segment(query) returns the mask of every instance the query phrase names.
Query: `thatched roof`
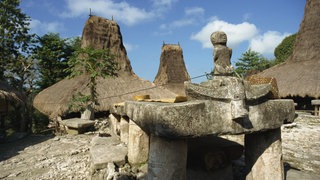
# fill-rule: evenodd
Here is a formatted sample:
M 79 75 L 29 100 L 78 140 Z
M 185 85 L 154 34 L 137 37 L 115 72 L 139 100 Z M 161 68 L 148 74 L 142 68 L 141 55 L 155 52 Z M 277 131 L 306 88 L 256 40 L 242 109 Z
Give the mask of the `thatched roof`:
M 83 30 L 81 42 L 81 46 L 84 47 L 92 46 L 93 48 L 100 49 L 110 49 L 111 54 L 115 55 L 116 60 L 119 66 L 119 71 L 126 74 L 130 75 L 134 75 L 129 59 L 128 59 L 126 50 L 123 44 L 122 36 L 119 25 L 115 21 L 96 16 L 90 16 L 86 22 Z
M 149 94 L 153 98 L 172 98 L 176 95 L 163 88 L 157 87 L 152 83 L 134 76 L 119 75 L 121 76 L 106 78 L 107 79 L 99 78 L 97 80 L 98 106 L 95 107 L 97 111 L 106 111 L 110 109 L 113 104 L 120 103 L 129 100 L 133 100 L 133 96 L 138 95 L 145 94 Z M 54 117 L 58 115 L 62 115 L 68 110 L 68 106 L 71 101 L 73 95 L 81 92 L 85 94 L 89 94 L 89 89 L 86 85 L 89 80 L 89 76 L 80 76 L 70 79 L 67 78 L 40 92 L 36 97 L 34 101 L 34 106 L 38 109 L 43 113 Z
M 270 68 L 258 74 L 258 76 L 271 77 L 275 77 L 277 81 L 279 92 L 280 97 L 297 96 L 303 97 L 307 96 L 316 98 L 320 98 L 320 28 L 320 18 L 319 14 L 320 10 L 320 0 L 307 0 L 306 3 L 303 19 L 296 37 L 293 53 L 285 62 L 279 65 Z
M 24 96 L 22 94 L 15 90 L 6 83 L 7 82 L 0 81 L 0 112 L 3 106 L 7 106 L 7 104 L 11 104 L 18 105 L 24 104 Z
M 183 55 L 182 49 L 180 45 L 172 44 L 163 44 L 162 49 L 160 60 L 160 63 L 157 75 L 156 76 L 154 82 L 156 85 L 160 85 L 168 89 L 173 92 L 181 95 L 185 95 L 184 84 L 185 81 L 190 81 L 190 77 L 187 71 L 184 60 Z
M 154 84 L 148 81 L 141 79 L 135 75 L 133 71 L 126 53 L 126 51 L 123 45 L 120 29 L 116 22 L 112 20 L 108 20 L 97 16 L 91 16 L 85 24 L 81 43 L 83 48 L 84 47 L 91 45 L 95 48 L 110 49 L 111 53 L 115 55 L 115 59 L 120 66 L 118 72 L 118 76 L 104 79 L 99 77 L 97 80 L 97 85 L 96 89 L 98 94 L 98 102 L 99 106 L 94 107 L 98 111 L 109 111 L 113 104 L 131 100 L 135 95 L 148 94 L 153 98 L 172 98 L 176 96 L 175 94 L 163 88 L 155 86 Z M 69 79 L 67 78 L 41 91 L 35 98 L 33 104 L 37 109 L 53 118 L 59 115 L 65 114 L 72 99 L 72 96 L 80 92 L 83 94 L 89 94 L 89 90 L 86 85 L 89 80 L 89 76 L 85 75 L 80 76 Z

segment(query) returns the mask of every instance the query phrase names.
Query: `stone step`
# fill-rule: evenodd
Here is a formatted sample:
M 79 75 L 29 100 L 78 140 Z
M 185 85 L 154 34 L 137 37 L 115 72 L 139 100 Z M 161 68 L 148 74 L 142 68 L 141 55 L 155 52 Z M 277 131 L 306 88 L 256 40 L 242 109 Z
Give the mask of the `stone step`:
M 126 158 L 128 151 L 127 146 L 123 143 L 121 142 L 119 138 L 111 136 L 109 137 L 101 137 L 97 136 L 92 139 L 91 144 L 90 152 L 91 158 L 92 163 L 91 168 L 93 171 L 105 168 L 107 168 L 108 164 L 109 163 L 113 163 L 119 167 L 120 166 L 124 165 L 126 162 Z

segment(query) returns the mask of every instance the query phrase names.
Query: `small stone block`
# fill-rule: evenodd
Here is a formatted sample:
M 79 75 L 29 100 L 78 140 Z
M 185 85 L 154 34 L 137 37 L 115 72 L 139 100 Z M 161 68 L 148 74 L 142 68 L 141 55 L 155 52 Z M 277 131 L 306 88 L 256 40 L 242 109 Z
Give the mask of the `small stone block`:
M 318 99 L 316 100 L 312 100 L 311 103 L 313 105 L 320 105 L 320 100 Z
M 67 119 L 62 121 L 62 124 L 70 128 L 77 129 L 86 128 L 94 125 L 95 123 L 94 121 L 90 120 L 86 120 L 78 118 L 73 118 L 71 119 Z

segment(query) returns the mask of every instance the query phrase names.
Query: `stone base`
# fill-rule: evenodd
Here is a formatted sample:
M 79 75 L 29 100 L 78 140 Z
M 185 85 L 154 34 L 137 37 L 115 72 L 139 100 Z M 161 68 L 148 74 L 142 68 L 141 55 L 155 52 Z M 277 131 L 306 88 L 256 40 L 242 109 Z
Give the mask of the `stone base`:
M 185 140 L 170 140 L 153 136 L 151 134 L 150 141 L 150 148 L 148 166 L 148 179 L 168 180 L 186 180 L 186 174 L 187 152 L 187 144 Z
M 86 120 L 78 118 L 74 118 L 70 119 L 62 120 L 61 123 L 64 127 L 65 125 L 65 129 L 68 134 L 81 134 L 87 131 L 87 129 L 88 129 L 94 126 L 95 122 L 95 121 L 90 120 Z

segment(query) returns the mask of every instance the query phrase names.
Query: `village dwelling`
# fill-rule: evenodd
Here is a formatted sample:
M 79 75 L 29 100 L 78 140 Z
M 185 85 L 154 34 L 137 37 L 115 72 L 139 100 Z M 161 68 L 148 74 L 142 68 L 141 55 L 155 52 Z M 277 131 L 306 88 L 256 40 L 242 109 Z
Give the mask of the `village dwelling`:
M 28 123 L 25 120 L 22 115 L 23 111 L 25 107 L 25 104 L 23 95 L 9 86 L 6 82 L 0 82 L 0 141 L 4 140 L 5 137 L 9 134 L 15 131 L 19 131 L 23 132 L 27 130 Z M 9 121 L 8 116 L 12 116 Z
M 315 1 L 309 0 L 306 3 L 304 16 L 298 32 L 296 38 L 292 55 L 283 63 L 270 68 L 258 74 L 257 76 L 268 77 L 275 77 L 278 86 L 280 98 L 291 98 L 297 103 L 296 110 L 313 110 L 313 105 L 320 105 L 319 101 L 313 101 L 316 104 L 312 104 L 312 99 L 313 100 L 320 99 L 320 27 L 320 20 L 319 16 L 320 8 L 320 1 L 314 0 Z
M 113 105 L 119 103 L 129 100 L 133 100 L 133 96 L 146 94 L 155 99 L 162 98 L 174 98 L 176 94 L 162 87 L 159 87 L 149 81 L 139 78 L 133 71 L 128 58 L 126 50 L 123 44 L 120 28 L 115 21 L 106 19 L 96 16 L 90 16 L 86 22 L 83 31 L 81 42 L 81 47 L 86 47 L 91 46 L 97 49 L 109 49 L 111 53 L 115 56 L 115 60 L 118 65 L 117 76 L 105 78 L 98 77 L 96 81 L 96 90 L 98 95 L 97 102 L 98 102 L 94 110 L 96 112 L 109 112 Z M 41 112 L 49 116 L 52 121 L 57 122 L 66 117 L 70 118 L 70 115 L 76 115 L 77 118 L 81 116 L 79 112 L 70 112 L 69 107 L 73 96 L 80 92 L 85 95 L 90 91 L 87 83 L 90 79 L 90 75 L 82 75 L 71 78 L 66 78 L 40 92 L 34 99 L 34 107 L 38 109 Z
M 177 94 L 185 96 L 184 82 L 186 81 L 190 81 L 191 80 L 189 75 L 184 61 L 182 47 L 181 49 L 180 44 L 166 44 L 164 43 L 162 47 L 159 69 L 154 81 L 156 85 L 164 87 L 169 90 Z

